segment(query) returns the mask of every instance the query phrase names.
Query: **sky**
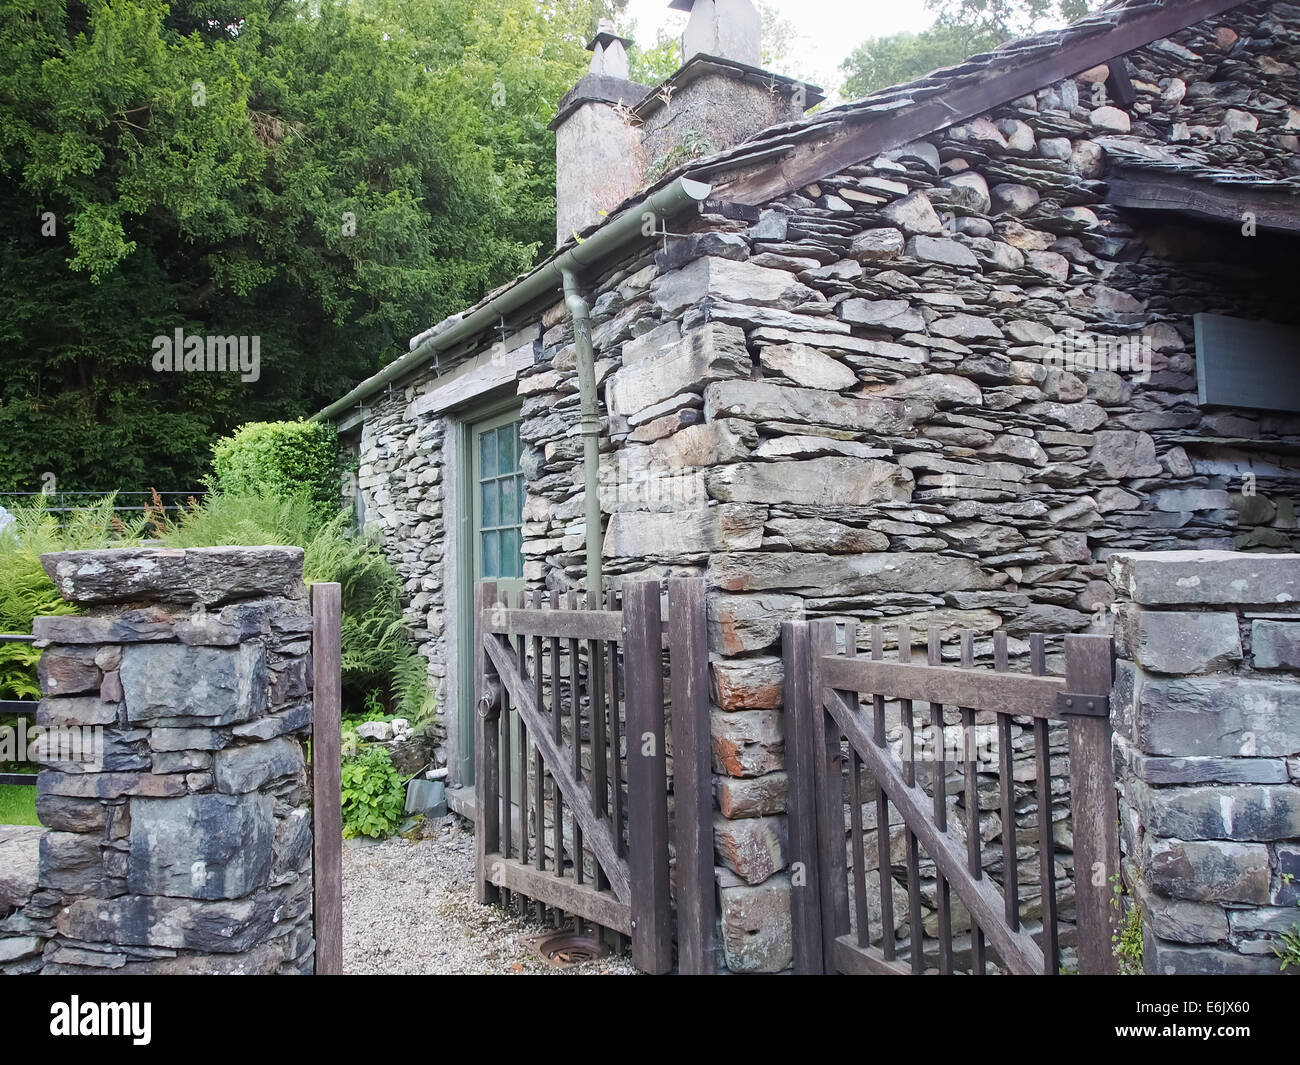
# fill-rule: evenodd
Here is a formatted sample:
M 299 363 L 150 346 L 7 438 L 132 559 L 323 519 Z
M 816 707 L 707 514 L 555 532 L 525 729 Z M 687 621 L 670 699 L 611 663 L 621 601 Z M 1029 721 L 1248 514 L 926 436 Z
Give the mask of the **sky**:
M 924 29 L 933 22 L 933 17 L 926 9 L 924 0 L 766 0 L 785 18 L 795 25 L 800 37 L 790 55 L 790 70 L 776 72 L 817 79 L 822 86 L 829 88 L 841 81 L 838 66 L 856 46 L 869 37 Z M 660 26 L 678 33 L 685 22 L 685 14 L 668 8 L 668 0 L 631 0 L 627 11 L 635 23 L 636 37 L 643 43 L 651 43 L 656 39 Z

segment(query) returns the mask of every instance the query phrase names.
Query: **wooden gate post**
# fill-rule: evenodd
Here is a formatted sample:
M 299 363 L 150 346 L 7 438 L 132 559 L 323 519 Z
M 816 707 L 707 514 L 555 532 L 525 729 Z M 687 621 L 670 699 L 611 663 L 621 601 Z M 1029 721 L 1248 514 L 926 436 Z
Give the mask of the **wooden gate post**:
M 712 772 L 705 582 L 700 578 L 675 578 L 668 580 L 670 661 L 677 871 L 677 916 L 679 971 L 684 974 L 711 974 L 715 972 L 715 913 Z
M 664 696 L 662 658 L 662 633 L 659 586 L 657 580 L 625 583 L 623 591 L 623 629 L 626 681 L 627 748 L 629 864 L 631 887 L 633 965 L 645 972 L 662 975 L 672 969 L 672 938 L 669 871 Z
M 476 814 L 475 840 L 476 854 L 476 901 L 484 904 L 499 902 L 500 889 L 487 880 L 486 858 L 499 852 L 501 815 L 500 804 L 500 684 L 496 670 L 484 648 L 484 613 L 498 602 L 495 582 L 483 581 L 476 586 L 473 626 L 473 672 L 475 688 L 475 746 L 474 750 Z
M 1114 974 L 1118 970 L 1111 943 L 1111 923 L 1115 883 L 1110 879 L 1119 873 L 1118 809 L 1112 755 L 1112 727 L 1108 716 L 1070 715 L 1068 725 L 1077 919 L 1079 940 L 1078 955 L 1081 974 Z M 1113 642 L 1110 636 L 1072 635 L 1066 637 L 1066 692 L 1075 695 L 1109 696 L 1113 679 Z
M 341 586 L 337 583 L 316 583 L 311 586 L 313 701 L 312 751 L 313 887 L 314 897 L 315 971 L 316 975 L 342 975 L 341 764 Z
M 811 636 L 808 622 L 787 622 L 781 625 L 784 695 L 784 728 L 787 772 L 789 781 L 788 816 L 792 878 L 791 896 L 793 961 L 795 973 L 820 974 L 824 973 L 822 936 L 816 790 L 811 663 Z
M 834 970 L 835 939 L 850 932 L 844 816 L 843 758 L 840 730 L 825 708 L 825 689 L 822 679 L 822 658 L 836 655 L 836 621 L 824 620 L 810 623 L 810 681 L 813 761 L 818 824 L 819 882 L 824 965 L 829 969 Z

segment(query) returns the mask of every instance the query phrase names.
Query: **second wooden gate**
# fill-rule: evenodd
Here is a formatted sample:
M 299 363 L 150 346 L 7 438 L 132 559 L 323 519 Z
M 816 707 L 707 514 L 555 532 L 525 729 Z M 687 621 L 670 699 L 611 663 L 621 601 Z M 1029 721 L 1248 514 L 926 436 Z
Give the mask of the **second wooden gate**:
M 669 624 L 662 623 L 659 582 L 625 582 L 620 601 L 612 591 L 604 604 L 536 593 L 527 607 L 521 596 L 500 603 L 494 584 L 480 584 L 474 648 L 478 695 L 475 752 L 477 895 L 479 902 L 505 902 L 593 923 L 631 938 L 633 963 L 646 972 L 670 972 L 677 943 L 677 969 L 688 974 L 714 971 L 714 907 L 711 773 L 704 582 L 696 577 L 668 580 Z M 674 815 L 671 838 L 668 795 L 672 789 Z M 676 875 L 670 878 L 670 862 L 675 849 Z M 674 754 L 671 780 L 666 764 Z
M 1111 919 L 1119 855 L 1109 713 L 1113 650 L 1110 636 L 1065 636 L 1065 676 L 1046 676 L 1045 637 L 1030 636 L 1030 674 L 1008 673 L 1006 633 L 994 633 L 994 670 L 975 668 L 971 633 L 960 640 L 960 665 L 944 666 L 939 631 L 930 630 L 926 663 L 911 662 L 911 632 L 899 628 L 897 661 L 884 661 L 884 631 L 873 626 L 869 656 L 858 656 L 856 625 L 846 625 L 841 646 L 835 621 L 783 625 L 795 963 L 797 971 L 896 974 L 957 971 L 1058 974 L 1062 967 L 1061 921 L 1053 808 L 1050 722 L 1066 722 L 1075 923 L 1079 972 L 1112 973 Z M 1033 750 L 1032 781 L 1012 752 L 1016 745 Z M 984 836 L 1001 839 L 1000 851 L 984 852 Z M 1029 869 L 1022 873 L 1020 848 L 1030 848 Z M 1036 884 L 1038 905 L 1021 898 Z

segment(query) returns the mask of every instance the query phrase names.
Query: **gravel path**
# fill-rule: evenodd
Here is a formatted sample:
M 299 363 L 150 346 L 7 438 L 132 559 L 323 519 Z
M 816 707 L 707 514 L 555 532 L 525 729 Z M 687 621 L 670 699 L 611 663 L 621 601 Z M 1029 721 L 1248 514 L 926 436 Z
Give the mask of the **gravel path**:
M 474 837 L 451 818 L 430 828 L 437 836 L 414 842 L 396 837 L 383 842 L 347 840 L 343 849 L 343 949 L 346 974 L 635 974 L 628 958 L 614 956 L 566 968 L 552 966 L 533 950 L 528 940 L 552 930 L 508 914 L 499 907 L 479 906 L 473 899 Z

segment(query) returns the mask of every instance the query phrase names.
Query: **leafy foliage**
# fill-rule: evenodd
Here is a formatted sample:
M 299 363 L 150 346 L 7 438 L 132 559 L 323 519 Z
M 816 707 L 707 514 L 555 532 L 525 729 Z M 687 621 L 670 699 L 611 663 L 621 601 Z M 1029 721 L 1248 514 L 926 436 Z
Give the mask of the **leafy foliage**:
M 843 92 L 847 98 L 857 98 L 886 87 L 912 80 L 941 68 L 958 64 L 970 56 L 995 48 L 1008 40 L 1031 33 L 1050 22 L 1062 24 L 1081 17 L 1099 5 L 1099 0 L 926 0 L 937 19 L 935 25 L 918 33 L 903 33 L 871 38 L 859 45 L 840 66 L 846 76 Z
M 362 835 L 373 838 L 386 838 L 400 826 L 405 802 L 404 786 L 386 748 L 375 744 L 363 745 L 355 758 L 345 759 L 342 765 L 342 814 L 344 839 Z
M 599 0 L 449 0 L 420 5 L 394 0 L 250 0 L 228 9 L 190 0 L 0 0 L 0 331 L 7 363 L 0 391 L 0 490 L 34 490 L 49 471 L 64 489 L 98 491 L 110 487 L 185 489 L 198 482 L 211 441 L 242 423 L 296 417 L 321 407 L 400 352 L 405 337 L 474 301 L 548 251 L 554 224 L 554 140 L 545 125 L 588 61 L 581 44 L 599 16 L 623 5 Z M 150 340 L 179 328 L 188 335 L 260 336 L 261 378 L 244 384 L 236 373 L 154 373 Z
M 313 499 L 301 493 L 284 497 L 269 492 L 253 495 L 214 494 L 184 510 L 176 520 L 154 511 L 156 531 L 163 544 L 179 548 L 236 545 L 290 545 L 304 548 L 304 579 L 308 582 L 338 582 L 341 587 L 342 608 L 341 631 L 344 696 L 348 705 L 360 705 L 372 689 L 382 687 L 391 702 L 414 722 L 425 720 L 433 711 L 433 697 L 428 685 L 426 661 L 412 648 L 401 611 L 401 580 L 374 536 L 357 536 L 349 531 L 349 515 L 342 512 L 323 522 Z
M 1120 975 L 1143 975 L 1143 931 L 1141 910 L 1133 899 L 1125 903 L 1127 897 L 1119 873 L 1110 876 L 1112 888 L 1111 906 L 1113 910 L 1112 952 L 1117 961 Z
M 250 423 L 242 426 L 232 435 L 221 440 L 213 448 L 214 486 L 223 493 L 234 496 L 269 495 L 288 498 L 304 492 L 316 505 L 319 512 L 327 516 L 337 511 L 339 495 L 338 444 L 335 430 L 325 423 L 301 421 Z

